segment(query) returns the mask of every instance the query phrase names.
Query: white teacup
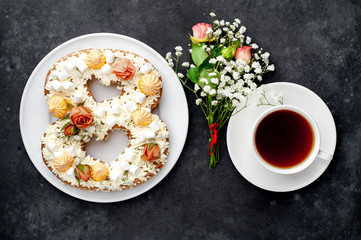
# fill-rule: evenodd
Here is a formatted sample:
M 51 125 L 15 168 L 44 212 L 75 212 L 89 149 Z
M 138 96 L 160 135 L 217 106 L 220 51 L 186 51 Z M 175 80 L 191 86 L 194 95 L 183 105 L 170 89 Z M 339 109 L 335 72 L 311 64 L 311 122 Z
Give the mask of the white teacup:
M 266 111 L 260 116 L 258 118 L 253 128 L 252 137 L 252 144 L 254 152 L 258 161 L 266 168 L 276 173 L 283 174 L 292 174 L 297 173 L 302 171 L 312 164 L 312 163 L 316 158 L 320 158 L 330 162 L 333 156 L 320 150 L 320 135 L 318 127 L 316 123 L 310 115 L 303 110 L 297 107 L 289 105 L 280 105 L 271 108 Z M 298 164 L 293 166 L 289 168 L 283 168 L 272 165 L 262 158 L 262 157 L 258 151 L 256 145 L 256 131 L 259 125 L 265 117 L 274 112 L 275 112 L 281 110 L 287 110 L 292 111 L 300 115 L 305 118 L 310 125 L 313 132 L 314 141 L 313 146 L 310 152 L 305 159 Z

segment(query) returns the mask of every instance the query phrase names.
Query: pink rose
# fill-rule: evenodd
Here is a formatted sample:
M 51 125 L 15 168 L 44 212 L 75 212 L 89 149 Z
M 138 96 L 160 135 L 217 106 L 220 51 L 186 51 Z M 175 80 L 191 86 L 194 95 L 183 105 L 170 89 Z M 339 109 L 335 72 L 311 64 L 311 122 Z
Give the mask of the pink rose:
M 130 60 L 125 58 L 121 58 L 117 60 L 111 65 L 114 74 L 116 74 L 117 78 L 124 79 L 122 80 L 127 80 L 131 79 L 134 75 L 136 70 L 134 66 Z
M 210 24 L 202 23 L 198 23 L 192 27 L 193 32 L 193 36 L 191 36 L 192 43 L 193 42 L 197 44 L 202 42 L 206 42 L 209 41 L 208 35 L 206 33 L 208 28 L 211 28 L 212 30 L 212 26 Z
M 242 46 L 242 47 L 237 49 L 236 51 L 235 58 L 236 60 L 240 59 L 244 61 L 248 64 L 250 63 L 251 57 L 251 51 L 252 47 L 248 46 Z

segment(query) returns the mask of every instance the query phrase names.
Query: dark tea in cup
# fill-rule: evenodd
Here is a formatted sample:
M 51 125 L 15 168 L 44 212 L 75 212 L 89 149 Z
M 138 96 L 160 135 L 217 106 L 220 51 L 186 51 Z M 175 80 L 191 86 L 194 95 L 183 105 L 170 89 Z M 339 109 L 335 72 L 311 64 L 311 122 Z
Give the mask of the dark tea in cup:
M 263 117 L 256 128 L 254 139 L 257 152 L 262 159 L 269 164 L 277 168 L 291 168 L 300 164 L 308 158 L 314 148 L 315 140 L 315 135 L 312 127 L 309 121 L 302 115 L 292 110 L 286 109 L 280 109 L 272 112 Z

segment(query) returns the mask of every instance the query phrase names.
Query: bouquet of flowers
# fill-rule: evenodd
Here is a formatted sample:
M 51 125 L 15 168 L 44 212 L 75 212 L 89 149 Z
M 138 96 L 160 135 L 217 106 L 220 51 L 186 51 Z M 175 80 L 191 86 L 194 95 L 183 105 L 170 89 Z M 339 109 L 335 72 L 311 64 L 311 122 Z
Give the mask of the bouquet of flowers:
M 215 14 L 210 12 L 212 19 L 212 24 L 203 23 L 199 23 L 192 27 L 193 35 L 189 35 L 191 42 L 189 52 L 190 52 L 193 63 L 185 62 L 181 64 L 186 70 L 186 76 L 179 71 L 180 58 L 183 53 L 183 48 L 180 46 L 175 47 L 175 57 L 170 51 L 166 56 L 169 66 L 173 68 L 182 84 L 188 89 L 196 95 L 196 104 L 199 105 L 207 120 L 210 133 L 208 152 L 210 156 L 210 168 L 215 166 L 219 161 L 219 149 L 218 132 L 229 119 L 232 115 L 237 113 L 247 106 L 248 96 L 257 89 L 258 85 L 262 80 L 263 74 L 269 71 L 275 71 L 275 66 L 269 64 L 269 58 L 270 54 L 266 52 L 255 43 L 251 43 L 251 38 L 244 35 L 247 27 L 241 26 L 240 19 L 235 19 L 232 23 L 221 20 L 214 20 Z M 263 88 L 260 93 L 265 97 Z

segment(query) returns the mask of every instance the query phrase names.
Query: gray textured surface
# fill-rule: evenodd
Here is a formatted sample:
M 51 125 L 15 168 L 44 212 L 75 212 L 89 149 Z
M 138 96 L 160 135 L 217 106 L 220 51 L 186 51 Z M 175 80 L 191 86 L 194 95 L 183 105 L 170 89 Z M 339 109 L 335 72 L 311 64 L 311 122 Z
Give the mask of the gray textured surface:
M 0 204 L 0 238 L 5 239 L 139 239 L 361 239 L 361 155 L 360 150 L 361 124 L 360 96 L 361 4 L 357 1 L 190 1 L 91 1 L 0 1 L 0 39 L 1 119 Z M 215 11 L 219 18 L 230 20 L 238 17 L 248 29 L 247 33 L 261 46 L 271 53 L 271 59 L 278 70 L 266 77 L 266 82 L 289 81 L 303 85 L 314 91 L 327 103 L 335 118 L 338 134 L 338 142 L 334 159 L 324 174 L 316 182 L 305 188 L 291 193 L 272 193 L 254 187 L 241 176 L 232 165 L 227 152 L 224 131 L 222 137 L 222 160 L 216 169 L 208 171 L 208 158 L 206 148 L 208 138 L 206 124 L 199 109 L 193 104 L 195 98 L 187 92 L 190 110 L 190 124 L 187 142 L 179 161 L 171 172 L 159 185 L 143 195 L 128 201 L 111 204 L 95 204 L 75 199 L 61 192 L 49 184 L 33 166 L 24 149 L 18 124 L 18 114 L 21 95 L 28 78 L 39 61 L 56 46 L 76 36 L 94 32 L 111 32 L 124 34 L 143 41 L 163 55 L 177 45 L 187 46 L 186 35 L 195 23 L 208 21 L 209 11 Z

